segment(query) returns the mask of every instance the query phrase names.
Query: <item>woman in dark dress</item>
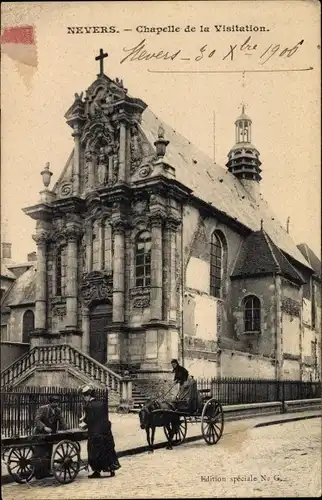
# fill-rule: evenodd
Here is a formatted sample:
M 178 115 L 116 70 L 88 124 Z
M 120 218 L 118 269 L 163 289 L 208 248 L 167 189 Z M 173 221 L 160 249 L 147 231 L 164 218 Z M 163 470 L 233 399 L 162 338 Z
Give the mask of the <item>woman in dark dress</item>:
M 90 386 L 86 386 L 82 391 L 86 404 L 84 409 L 85 413 L 83 421 L 88 430 L 88 462 L 93 471 L 89 478 L 97 478 L 101 477 L 101 472 L 110 472 L 110 477 L 115 477 L 115 471 L 121 467 L 118 460 L 115 450 L 115 444 L 111 428 L 111 423 L 108 418 L 108 412 L 107 403 L 95 399 L 95 392 Z

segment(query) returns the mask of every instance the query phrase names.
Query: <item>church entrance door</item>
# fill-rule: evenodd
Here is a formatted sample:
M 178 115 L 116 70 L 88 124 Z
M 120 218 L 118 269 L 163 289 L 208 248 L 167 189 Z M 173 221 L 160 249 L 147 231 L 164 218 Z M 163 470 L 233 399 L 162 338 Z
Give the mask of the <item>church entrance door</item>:
M 112 320 L 112 308 L 111 304 L 105 303 L 103 304 L 99 304 L 93 307 L 90 312 L 90 356 L 94 359 L 102 364 L 105 364 L 107 360 L 107 344 L 108 346 L 107 337 L 107 327 L 111 324 Z

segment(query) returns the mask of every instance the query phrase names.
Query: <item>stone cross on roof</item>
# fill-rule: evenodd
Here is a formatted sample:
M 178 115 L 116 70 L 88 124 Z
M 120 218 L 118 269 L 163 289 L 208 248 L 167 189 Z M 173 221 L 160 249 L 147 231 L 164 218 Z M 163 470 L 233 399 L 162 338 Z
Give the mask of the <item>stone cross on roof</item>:
M 108 53 L 104 53 L 103 49 L 100 49 L 100 51 L 99 55 L 95 57 L 95 60 L 98 60 L 100 64 L 100 71 L 99 76 L 103 75 L 104 73 L 104 69 L 103 62 L 104 58 L 108 57 Z

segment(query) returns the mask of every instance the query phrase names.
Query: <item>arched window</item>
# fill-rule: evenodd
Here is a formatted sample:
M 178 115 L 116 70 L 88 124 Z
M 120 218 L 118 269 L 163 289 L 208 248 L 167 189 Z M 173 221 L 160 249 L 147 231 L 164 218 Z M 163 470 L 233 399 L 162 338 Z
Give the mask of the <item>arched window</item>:
M 139 234 L 136 239 L 135 254 L 135 282 L 137 287 L 150 286 L 151 278 L 151 236 L 148 231 L 144 231 Z
M 210 295 L 220 298 L 222 290 L 223 270 L 223 262 L 224 258 L 223 251 L 223 244 L 221 238 L 214 232 L 211 238 L 210 266 Z
M 260 331 L 261 327 L 261 306 L 259 298 L 251 295 L 244 299 L 244 332 L 256 332 Z
M 62 245 L 57 249 L 56 262 L 56 296 L 64 296 L 66 291 L 66 284 L 67 274 L 66 276 L 67 268 L 67 249 L 66 245 Z
M 29 310 L 28 310 L 24 313 L 23 320 L 23 337 L 22 339 L 23 343 L 30 343 L 30 333 L 34 331 L 35 328 L 34 323 L 34 315 L 33 311 Z

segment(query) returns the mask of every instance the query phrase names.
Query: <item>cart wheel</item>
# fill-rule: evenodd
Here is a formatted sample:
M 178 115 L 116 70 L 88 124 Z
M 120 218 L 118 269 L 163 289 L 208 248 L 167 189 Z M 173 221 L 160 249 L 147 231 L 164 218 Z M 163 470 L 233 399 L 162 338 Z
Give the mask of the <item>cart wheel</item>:
M 51 460 L 51 471 L 58 482 L 62 484 L 66 484 L 70 483 L 74 481 L 79 471 L 80 467 L 80 444 L 69 440 L 62 440 L 54 447 Z
M 32 463 L 33 452 L 33 448 L 29 446 L 23 447 L 15 447 L 10 450 L 7 457 L 7 468 L 9 475 L 13 478 L 15 482 L 20 483 L 20 484 L 29 482 L 32 478 L 34 474 L 34 466 Z
M 174 445 L 178 445 L 183 443 L 186 437 L 187 431 L 187 422 L 185 417 L 180 415 L 179 426 L 173 431 L 174 424 L 172 422 L 170 423 L 171 429 L 171 433 L 175 432 L 174 433 L 172 443 Z M 169 438 L 169 432 L 166 426 L 164 426 L 164 432 L 167 438 L 168 440 Z
M 217 443 L 220 439 L 222 435 L 224 427 L 224 415 L 222 407 L 219 402 L 212 398 L 206 402 L 203 409 L 201 419 L 201 429 L 204 439 L 208 445 L 213 445 Z

